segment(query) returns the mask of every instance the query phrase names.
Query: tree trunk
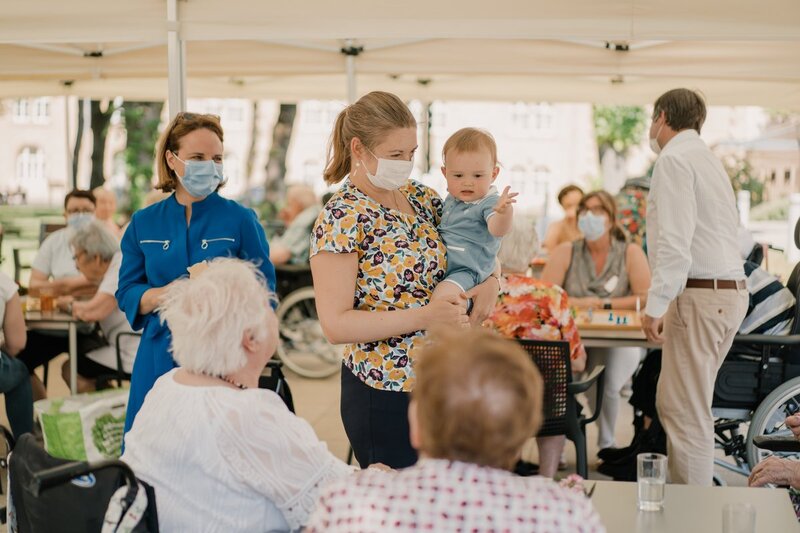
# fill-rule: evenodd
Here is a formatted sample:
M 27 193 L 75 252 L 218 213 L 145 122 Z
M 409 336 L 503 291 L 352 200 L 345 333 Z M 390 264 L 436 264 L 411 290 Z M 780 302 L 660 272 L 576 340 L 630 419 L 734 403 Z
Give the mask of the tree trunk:
M 258 132 L 258 117 L 259 109 L 257 100 L 252 101 L 252 120 L 250 140 L 246 162 L 245 174 L 246 190 L 249 189 L 255 164 Z
M 286 160 L 297 109 L 296 104 L 280 104 L 279 115 L 273 130 L 273 138 L 266 169 L 265 197 L 268 202 L 275 204 L 284 196 L 285 188 Z
M 77 189 L 79 158 L 82 140 L 84 125 L 84 119 L 85 99 L 78 99 L 78 112 L 76 132 L 76 136 L 73 150 L 72 163 L 72 189 Z
M 104 167 L 106 137 L 108 132 L 108 128 L 114 109 L 113 103 L 109 102 L 107 109 L 104 113 L 101 108 L 101 101 L 97 100 L 91 100 L 90 104 L 91 116 L 91 126 L 93 139 L 92 164 L 90 183 L 90 189 L 94 189 L 103 186 L 105 182 Z

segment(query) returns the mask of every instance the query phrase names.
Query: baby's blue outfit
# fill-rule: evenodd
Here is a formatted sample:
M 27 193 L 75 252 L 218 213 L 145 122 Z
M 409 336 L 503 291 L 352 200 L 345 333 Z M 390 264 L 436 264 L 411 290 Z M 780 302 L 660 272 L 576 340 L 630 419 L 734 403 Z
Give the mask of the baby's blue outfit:
M 490 234 L 488 227 L 488 219 L 496 213 L 493 209 L 499 198 L 496 188 L 491 187 L 486 196 L 473 202 L 464 202 L 449 194 L 445 201 L 440 225 L 438 229 L 447 249 L 447 271 L 444 281 L 450 281 L 466 291 L 481 283 L 489 277 L 496 267 L 496 256 L 500 247 L 501 239 Z

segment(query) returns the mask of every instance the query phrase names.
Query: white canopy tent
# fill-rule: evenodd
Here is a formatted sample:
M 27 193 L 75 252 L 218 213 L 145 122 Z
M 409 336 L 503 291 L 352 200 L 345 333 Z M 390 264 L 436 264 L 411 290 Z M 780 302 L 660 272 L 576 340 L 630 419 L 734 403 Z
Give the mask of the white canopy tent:
M 800 3 L 796 0 L 675 0 L 669 3 L 653 0 L 563 0 L 558 3 L 541 0 L 458 0 L 389 2 L 370 0 L 279 2 L 247 0 L 137 0 L 76 0 L 66 3 L 49 0 L 31 0 L 12 6 L 0 20 L 0 96 L 71 94 L 96 97 L 120 95 L 131 98 L 168 98 L 167 75 L 171 75 L 172 101 L 181 101 L 181 70 L 186 67 L 186 95 L 195 96 L 279 98 L 287 101 L 314 98 L 347 99 L 349 89 L 361 93 L 377 88 L 393 91 L 406 98 L 576 101 L 616 103 L 648 103 L 666 89 L 685 85 L 702 90 L 711 104 L 749 104 L 800 109 Z M 168 21 L 168 5 L 175 5 L 174 22 Z

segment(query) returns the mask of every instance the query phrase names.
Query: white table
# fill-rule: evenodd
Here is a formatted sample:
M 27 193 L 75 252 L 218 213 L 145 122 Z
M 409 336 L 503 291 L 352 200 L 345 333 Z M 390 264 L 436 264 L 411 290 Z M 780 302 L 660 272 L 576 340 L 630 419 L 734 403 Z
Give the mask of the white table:
M 38 311 L 25 311 L 25 318 L 27 329 L 32 330 L 61 331 L 68 331 L 68 337 L 69 356 L 70 372 L 70 391 L 73 396 L 77 393 L 77 327 L 78 321 L 68 314 L 58 311 L 44 315 Z
M 750 503 L 756 508 L 756 533 L 785 533 L 800 532 L 800 528 L 786 490 L 740 487 L 702 487 L 682 485 L 667 485 L 665 489 L 665 502 L 663 511 L 651 512 L 639 511 L 637 507 L 637 484 L 633 482 L 598 481 L 592 501 L 609 533 L 722 533 L 722 508 L 727 503 Z M 591 487 L 592 481 L 587 481 L 587 487 Z

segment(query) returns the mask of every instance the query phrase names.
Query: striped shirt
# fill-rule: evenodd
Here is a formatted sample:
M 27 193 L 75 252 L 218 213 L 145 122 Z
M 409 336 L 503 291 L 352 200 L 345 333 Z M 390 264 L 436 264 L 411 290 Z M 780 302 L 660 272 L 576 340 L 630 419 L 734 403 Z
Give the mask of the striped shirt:
M 787 335 L 791 332 L 795 311 L 795 297 L 779 280 L 752 262 L 745 262 L 744 269 L 747 276 L 746 282 L 750 298 L 747 314 L 739 330 L 741 334 Z
M 729 178 L 722 165 L 694 130 L 684 130 L 671 139 L 664 148 L 655 164 L 647 206 L 647 244 L 652 276 L 646 310 L 647 315 L 657 318 L 665 314 L 668 306 L 684 289 L 688 278 L 738 280 L 745 278 L 739 253 L 737 230 L 739 223 L 734 194 Z

